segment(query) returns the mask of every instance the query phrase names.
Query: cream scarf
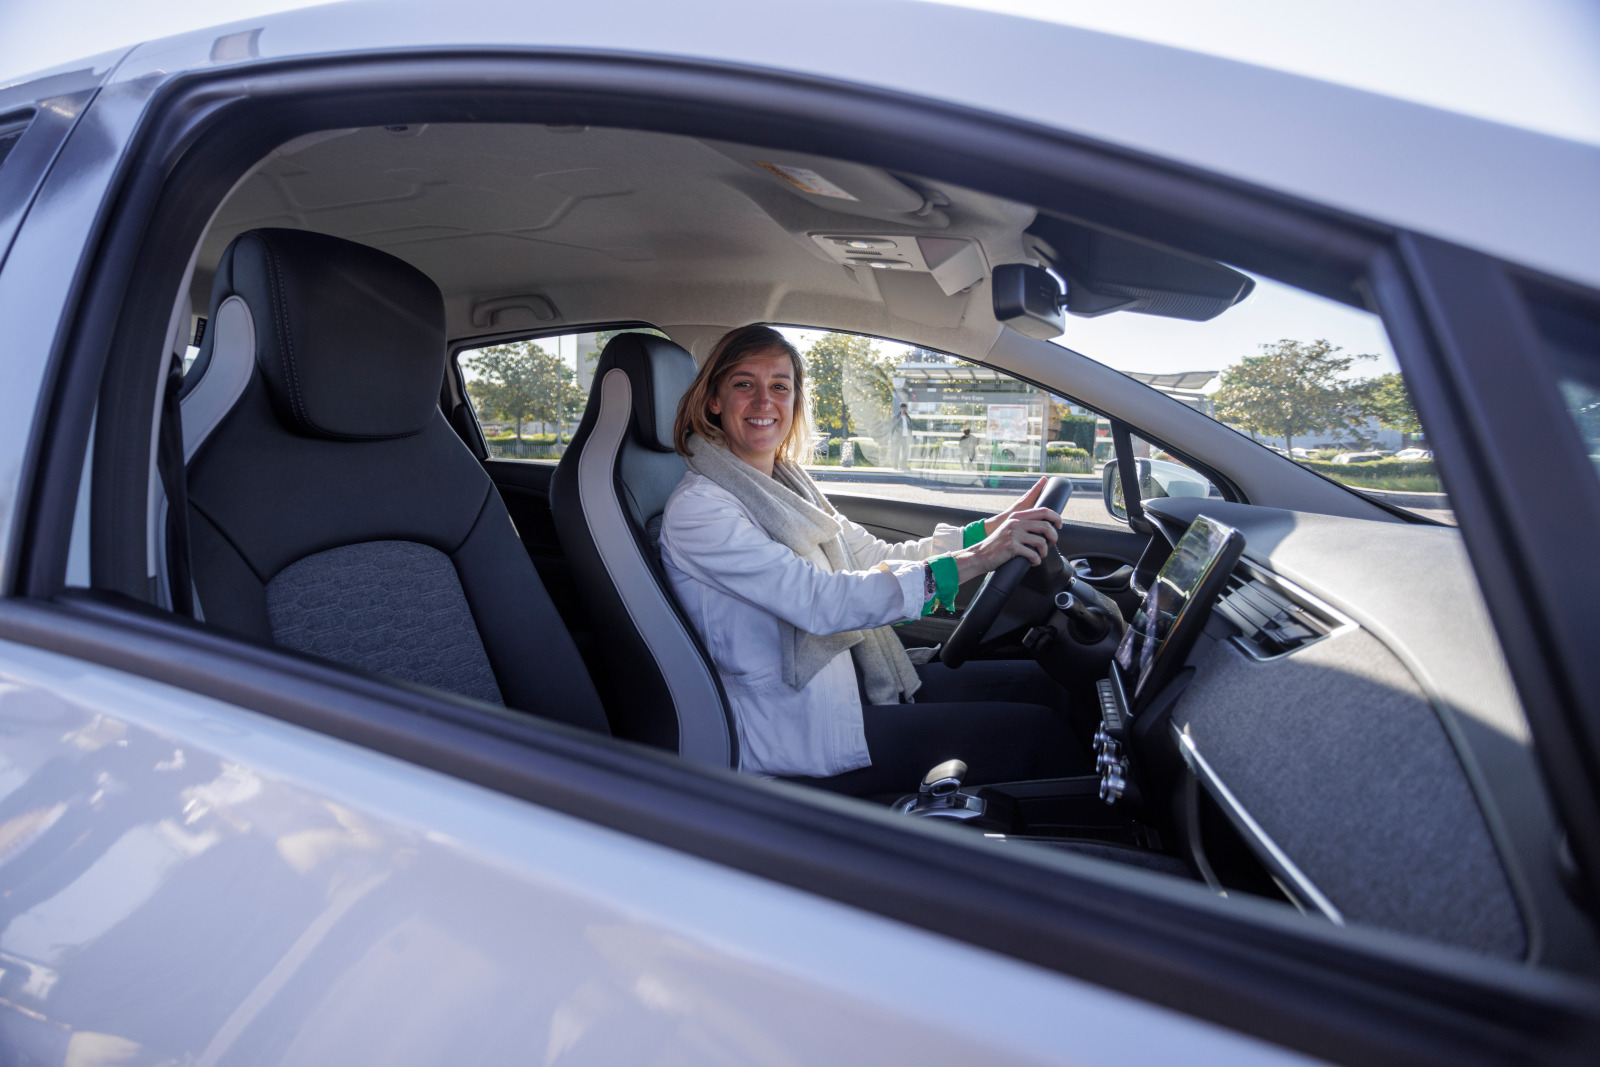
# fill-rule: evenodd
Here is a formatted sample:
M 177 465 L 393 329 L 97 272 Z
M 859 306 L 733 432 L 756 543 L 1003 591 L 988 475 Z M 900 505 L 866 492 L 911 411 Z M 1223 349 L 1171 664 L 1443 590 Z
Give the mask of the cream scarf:
M 833 572 L 861 570 L 843 535 L 842 519 L 804 469 L 789 461 L 777 461 L 770 479 L 720 445 L 691 434 L 687 466 L 731 493 L 746 506 L 769 536 L 803 557 L 819 545 Z M 891 704 L 912 696 L 922 683 L 902 645 L 889 626 L 818 636 L 799 630 L 780 618 L 783 682 L 799 690 L 842 651 L 850 649 L 862 677 L 868 704 Z

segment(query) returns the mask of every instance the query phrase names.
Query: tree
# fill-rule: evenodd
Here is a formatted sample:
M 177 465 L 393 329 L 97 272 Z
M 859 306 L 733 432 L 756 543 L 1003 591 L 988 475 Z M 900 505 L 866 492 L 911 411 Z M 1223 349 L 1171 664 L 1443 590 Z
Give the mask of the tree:
M 1411 401 L 1402 374 L 1389 372 L 1361 385 L 1360 407 L 1363 413 L 1375 419 L 1384 428 L 1400 432 L 1409 440 L 1410 435 L 1421 434 L 1422 427 Z
M 804 354 L 813 417 L 818 427 L 827 433 L 837 429 L 847 440 L 851 435 L 851 421 L 868 430 L 870 436 L 884 437 L 893 412 L 893 370 L 899 360 L 882 355 L 870 338 L 830 332 L 812 344 Z
M 1253 433 L 1283 438 L 1288 449 L 1296 436 L 1355 427 L 1365 418 L 1361 409 L 1364 388 L 1344 380 L 1354 363 L 1377 357 L 1370 355 L 1339 355 L 1343 350 L 1325 340 L 1306 342 L 1283 339 L 1275 343 L 1259 345 L 1263 354 L 1246 357 L 1236 366 L 1223 373 L 1220 388 L 1213 398 L 1218 418 Z
M 515 342 L 480 349 L 463 361 L 466 368 L 476 376 L 467 382 L 468 391 L 481 411 L 515 422 L 517 439 L 521 440 L 524 421 L 561 422 L 573 410 L 578 399 L 575 375 L 560 359 L 531 342 Z

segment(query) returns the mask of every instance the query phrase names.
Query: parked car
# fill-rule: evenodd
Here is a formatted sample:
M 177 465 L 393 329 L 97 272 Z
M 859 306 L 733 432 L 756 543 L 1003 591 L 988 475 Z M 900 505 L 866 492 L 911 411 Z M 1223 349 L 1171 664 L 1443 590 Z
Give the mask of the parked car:
M 1356 464 L 1374 462 L 1385 458 L 1383 453 L 1376 451 L 1363 451 L 1359 452 L 1341 452 L 1331 460 L 1336 464 Z
M 1407 448 L 1398 451 L 1394 454 L 1394 458 L 1407 461 L 1428 460 L 1433 459 L 1433 454 L 1431 450 L 1416 448 Z
M 1600 668 L 1594 651 L 1600 493 L 1588 407 L 1599 394 L 1600 222 L 1591 206 L 1600 149 L 1260 68 L 1024 19 L 887 0 L 746 10 L 605 0 L 564 8 L 474 0 L 443 6 L 381 1 L 303 9 L 143 44 L 0 87 L 0 709 L 0 1060 L 12 1063 L 1301 1063 L 1593 1062 L 1600 1033 Z M 1106 418 L 1105 514 L 1068 513 L 1056 556 L 965 591 L 971 608 L 908 622 L 980 695 L 986 660 L 1032 660 L 1066 695 L 1042 694 L 1096 758 L 1092 773 L 1034 782 L 965 782 L 950 768 L 891 797 L 856 797 L 738 773 L 741 736 L 713 661 L 664 586 L 653 536 L 682 469 L 669 429 L 683 383 L 725 330 L 752 321 L 881 337 L 986 366 Z M 1309 305 L 1383 324 L 1439 457 L 1459 531 L 1335 483 L 1057 339 L 1076 316 L 1139 314 L 1237 322 L 1277 286 Z M 511 342 L 604 334 L 585 415 L 560 462 L 489 458 L 460 355 Z M 845 515 L 893 542 L 985 517 L 1008 498 L 844 487 L 829 496 Z

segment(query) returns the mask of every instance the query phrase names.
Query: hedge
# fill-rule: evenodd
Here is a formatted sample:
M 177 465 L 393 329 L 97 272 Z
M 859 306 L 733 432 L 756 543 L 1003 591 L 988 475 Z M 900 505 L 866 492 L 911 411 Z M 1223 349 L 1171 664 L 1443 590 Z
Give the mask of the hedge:
M 1061 442 L 1052 442 L 1046 444 L 1046 472 L 1059 474 L 1070 473 L 1092 473 L 1093 469 L 1092 454 L 1085 449 Z
M 1096 428 L 1098 421 L 1097 417 L 1090 415 L 1066 415 L 1059 422 L 1059 437 L 1065 441 L 1069 440 L 1085 451 L 1092 451 L 1095 441 Z
M 521 439 L 523 445 L 551 445 L 556 443 L 556 435 L 552 433 L 544 433 L 540 434 L 524 434 Z M 514 432 L 505 432 L 500 434 L 486 437 L 488 444 L 507 445 L 516 445 L 516 436 Z
M 1431 460 L 1402 460 L 1387 458 L 1361 463 L 1339 464 L 1328 461 L 1298 459 L 1294 461 L 1336 481 L 1358 487 L 1399 491 L 1438 492 L 1442 491 L 1435 463 Z

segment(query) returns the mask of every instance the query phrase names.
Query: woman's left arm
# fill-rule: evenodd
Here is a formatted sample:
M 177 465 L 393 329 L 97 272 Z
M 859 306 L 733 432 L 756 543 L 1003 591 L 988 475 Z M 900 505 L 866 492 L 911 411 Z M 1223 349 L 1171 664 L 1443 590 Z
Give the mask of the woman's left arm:
M 933 535 L 922 539 L 891 543 L 881 540 L 858 524 L 841 514 L 844 536 L 860 566 L 864 568 L 890 560 L 917 561 L 957 551 L 964 547 L 963 528 L 943 523 L 938 524 Z
M 955 552 L 976 545 L 995 532 L 1011 515 L 1034 508 L 1048 479 L 1042 476 L 1025 494 L 1000 513 L 964 527 L 940 523 L 932 536 L 918 540 L 890 543 L 881 540 L 841 513 L 845 538 L 860 565 L 865 568 L 887 560 L 917 561 Z

